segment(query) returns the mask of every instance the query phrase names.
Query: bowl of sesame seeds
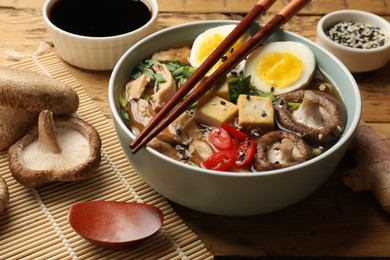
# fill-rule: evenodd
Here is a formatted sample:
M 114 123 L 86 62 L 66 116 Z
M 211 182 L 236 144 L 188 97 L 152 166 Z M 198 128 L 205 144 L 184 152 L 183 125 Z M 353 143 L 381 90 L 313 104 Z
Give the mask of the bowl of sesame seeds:
M 357 10 L 340 10 L 328 14 L 322 17 L 318 23 L 317 28 L 317 43 L 329 51 L 342 61 L 351 72 L 365 72 L 375 70 L 387 64 L 390 58 L 390 23 L 381 17 L 368 12 Z

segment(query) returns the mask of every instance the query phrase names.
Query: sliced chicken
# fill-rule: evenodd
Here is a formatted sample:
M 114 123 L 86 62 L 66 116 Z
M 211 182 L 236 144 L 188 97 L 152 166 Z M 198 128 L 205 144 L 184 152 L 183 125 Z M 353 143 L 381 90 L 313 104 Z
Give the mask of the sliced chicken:
M 193 162 L 198 165 L 199 165 L 205 160 L 215 153 L 214 152 L 214 151 L 210 144 L 205 140 L 194 140 L 190 143 L 189 148 L 190 156 L 189 160 Z
M 187 46 L 183 46 L 185 47 L 177 48 L 173 48 L 155 53 L 154 55 L 153 53 L 152 59 L 157 60 L 164 62 L 168 62 L 177 61 L 185 65 L 190 65 L 188 60 L 190 55 L 191 49 Z
M 126 86 L 126 97 L 128 100 L 135 99 L 140 99 L 146 87 L 149 83 L 150 82 L 150 78 L 144 74 L 143 74 L 135 80 L 133 80 L 127 83 Z
M 201 130 L 194 120 L 185 112 L 176 119 L 165 129 L 157 136 L 159 139 L 168 142 L 173 142 L 182 144 L 187 145 L 193 140 L 199 139 L 203 137 Z
M 153 66 L 153 70 L 157 73 L 162 75 L 165 80 L 165 82 L 161 83 L 158 84 L 158 91 L 151 96 L 151 99 L 154 104 L 154 108 L 156 112 L 157 111 L 161 109 L 173 96 L 176 92 L 176 84 L 174 79 L 172 75 L 165 64 L 156 64 L 154 65 Z
M 131 115 L 131 119 L 133 122 L 138 124 L 144 127 L 151 121 L 154 116 L 154 113 L 152 108 L 148 101 L 143 99 L 138 99 L 140 100 L 132 100 L 129 102 L 131 111 L 132 112 L 128 114 Z
M 179 153 L 177 149 L 169 143 L 158 139 L 159 138 L 153 138 L 148 144 L 148 146 L 165 155 L 176 160 L 180 160 Z

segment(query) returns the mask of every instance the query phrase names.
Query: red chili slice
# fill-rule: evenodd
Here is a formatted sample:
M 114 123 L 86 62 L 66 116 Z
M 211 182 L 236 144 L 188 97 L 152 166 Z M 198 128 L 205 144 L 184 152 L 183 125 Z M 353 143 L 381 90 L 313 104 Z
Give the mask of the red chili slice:
M 245 133 L 228 124 L 224 122 L 223 124 L 222 122 L 222 128 L 228 132 L 231 135 L 235 138 L 239 139 L 240 140 L 245 140 L 249 138 L 249 137 L 250 136 Z
M 237 161 L 234 163 L 238 166 L 243 166 L 248 165 L 252 162 L 254 157 L 256 153 L 256 141 L 252 140 L 247 140 L 243 141 L 239 144 L 238 145 L 236 149 L 237 157 Z
M 228 170 L 234 166 L 237 160 L 237 154 L 235 151 L 231 150 L 224 150 L 215 153 L 212 155 L 201 164 L 201 166 L 208 169 L 220 171 L 224 171 Z
M 212 130 L 209 135 L 209 140 L 217 149 L 222 150 L 234 150 L 234 144 L 228 132 L 222 128 L 216 128 Z

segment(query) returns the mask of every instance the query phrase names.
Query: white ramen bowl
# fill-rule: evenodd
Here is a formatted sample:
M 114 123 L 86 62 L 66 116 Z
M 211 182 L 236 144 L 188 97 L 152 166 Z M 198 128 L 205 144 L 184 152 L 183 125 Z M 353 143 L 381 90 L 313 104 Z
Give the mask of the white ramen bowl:
M 311 41 L 295 34 L 281 30 L 274 33 L 267 41 L 295 41 L 305 43 L 314 53 L 320 68 L 332 81 L 338 88 L 346 106 L 348 119 L 345 131 L 340 140 L 331 148 L 321 155 L 303 163 L 288 168 L 263 172 L 254 172 L 242 173 L 214 171 L 188 165 L 174 160 L 148 147 L 142 149 L 134 155 L 128 145 L 134 140 L 134 135 L 121 120 L 118 98 L 122 89 L 129 80 L 130 73 L 137 63 L 149 57 L 156 51 L 190 43 L 201 33 L 209 28 L 227 24 L 238 23 L 234 21 L 202 21 L 173 27 L 157 32 L 135 45 L 124 54 L 115 67 L 112 73 L 109 84 L 109 103 L 118 137 L 125 153 L 132 166 L 145 182 L 166 198 L 186 207 L 202 212 L 220 215 L 239 216 L 262 214 L 280 210 L 296 203 L 307 197 L 320 187 L 332 173 L 345 153 L 358 124 L 361 113 L 361 99 L 358 87 L 354 79 L 346 67 L 336 58 L 331 54 Z M 255 25 L 252 28 L 252 33 L 261 25 Z
M 143 26 L 133 31 L 126 33 L 112 36 L 102 37 L 96 37 L 84 36 L 68 32 L 58 27 L 51 22 L 48 15 L 52 7 L 59 0 L 45 0 L 42 11 L 43 19 L 45 23 L 55 47 L 56 52 L 63 60 L 72 65 L 81 68 L 91 70 L 112 70 L 122 55 L 134 44 L 154 32 L 157 23 L 158 11 L 158 4 L 156 0 L 142 0 L 150 9 L 152 15 L 150 20 Z

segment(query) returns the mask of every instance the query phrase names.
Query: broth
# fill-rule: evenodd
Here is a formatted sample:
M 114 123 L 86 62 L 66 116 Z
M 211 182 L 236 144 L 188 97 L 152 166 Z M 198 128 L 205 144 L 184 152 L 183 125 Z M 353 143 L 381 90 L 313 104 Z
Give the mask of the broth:
M 211 154 L 216 154 L 228 149 L 218 147 L 216 142 L 210 141 L 210 137 L 216 129 L 226 129 L 222 123 L 222 128 L 198 122 L 194 116 L 194 111 L 203 106 L 215 96 L 219 97 L 216 91 L 210 92 L 200 99 L 197 103 L 159 135 L 159 136 L 149 143 L 149 146 L 177 160 L 194 165 L 209 168 L 203 164 L 207 161 L 202 153 L 208 154 L 210 148 L 212 150 Z M 130 86 L 126 85 L 123 89 L 120 99 L 121 108 L 120 111 L 125 123 L 136 136 L 146 124 L 137 118 L 141 115 L 133 115 L 139 113 L 134 110 L 138 105 L 139 100 L 143 100 L 143 113 L 146 113 L 149 121 L 155 114 L 153 102 L 153 95 L 158 89 L 158 77 L 155 75 L 147 75 L 156 78 L 147 83 L 141 95 L 137 98 L 129 97 L 129 90 Z M 243 134 L 243 139 L 235 136 L 237 133 L 230 129 L 228 133 L 230 134 L 235 151 L 241 146 L 249 145 L 251 140 L 257 141 L 269 132 L 294 132 L 280 125 L 275 116 L 275 123 L 272 129 L 243 127 L 238 124 L 238 118 L 236 115 L 233 120 L 228 121 L 229 126 L 238 131 L 238 135 Z M 309 84 L 303 89 L 324 93 L 326 99 L 334 100 L 335 98 L 341 119 L 346 116 L 345 109 L 341 97 L 336 88 L 326 76 L 316 67 Z M 172 61 L 162 61 L 161 63 L 168 68 L 175 81 L 178 85 L 183 84 L 182 80 L 191 76 L 191 71 L 195 70 L 188 64 L 184 64 Z M 324 152 L 336 142 L 342 134 L 336 137 L 330 137 L 329 141 L 318 140 L 313 142 L 305 140 L 312 150 L 312 158 Z M 273 107 L 280 106 L 280 100 L 284 95 L 276 96 L 272 96 L 272 93 L 260 93 L 252 89 L 247 93 L 243 93 L 248 100 L 253 96 L 258 96 L 266 98 L 273 98 Z M 141 75 L 155 72 L 146 70 L 142 73 L 139 69 L 152 68 L 157 62 L 154 60 L 146 60 L 146 62 L 141 62 L 132 74 L 137 80 L 141 80 Z M 234 84 L 241 84 L 245 80 L 242 75 L 242 72 L 231 72 L 226 79 L 228 83 L 228 89 L 230 94 Z M 242 160 L 243 154 L 247 157 L 246 152 L 238 152 L 242 155 L 235 158 L 236 164 L 228 169 L 230 171 L 250 171 L 254 170 L 252 163 L 243 165 L 238 164 L 237 161 Z M 341 123 L 332 130 L 331 136 L 336 131 L 342 132 L 345 123 Z M 276 151 L 281 145 L 282 141 L 278 141 L 279 143 L 270 147 Z M 303 134 L 297 133 L 302 139 L 306 138 Z M 199 147 L 192 145 L 195 141 L 199 143 Z M 279 164 L 278 158 L 272 164 Z M 337 116 L 329 113 L 328 117 Z M 289 106 L 288 110 L 293 110 L 295 109 Z M 239 82 L 234 78 L 239 78 Z M 224 98 L 221 102 L 225 103 Z M 294 100 L 294 102 L 302 102 Z M 180 76 L 178 71 L 181 71 Z M 292 91 L 296 93 L 299 91 Z M 208 155 L 209 158 L 213 157 Z

